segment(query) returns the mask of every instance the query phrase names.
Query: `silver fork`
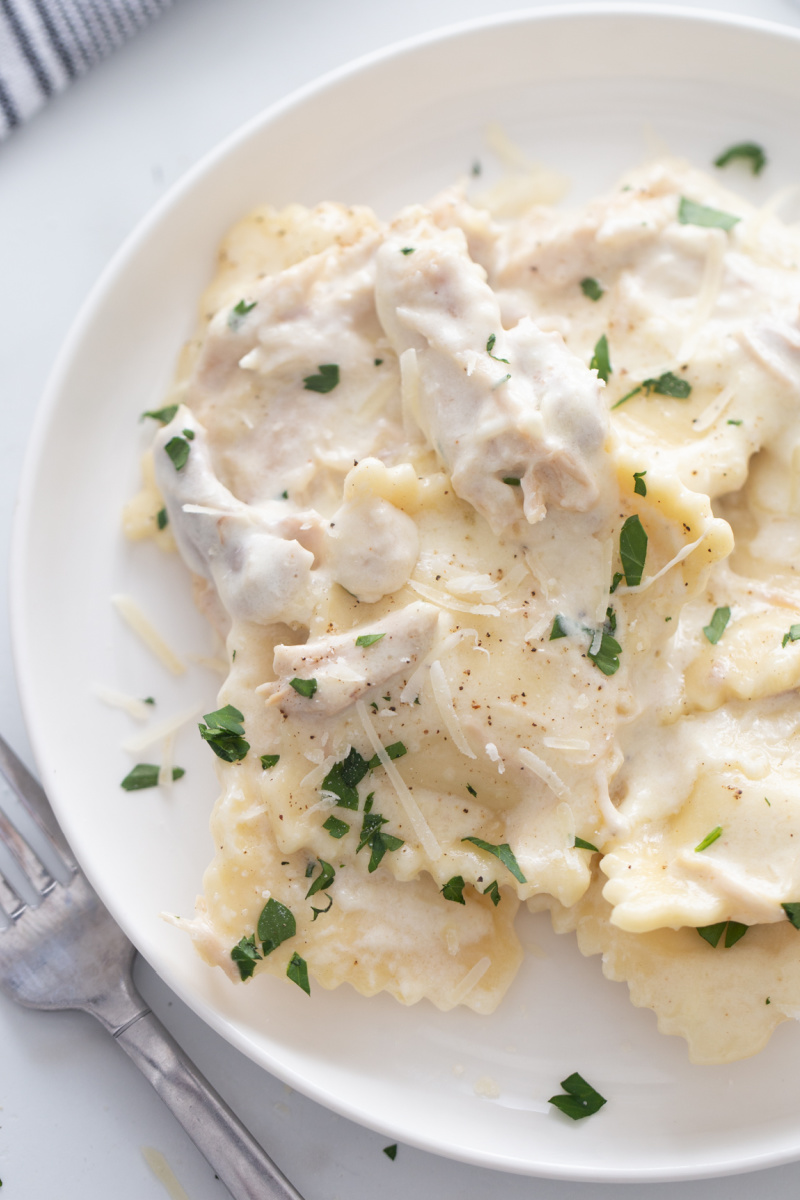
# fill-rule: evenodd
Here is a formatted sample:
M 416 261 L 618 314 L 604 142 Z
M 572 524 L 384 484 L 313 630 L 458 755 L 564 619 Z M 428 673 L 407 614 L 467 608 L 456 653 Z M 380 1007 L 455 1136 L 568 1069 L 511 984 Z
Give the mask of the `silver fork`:
M 8 920 L 8 927 L 0 930 L 0 986 L 11 998 L 26 1006 L 43 1009 L 80 1009 L 96 1017 L 147 1078 L 237 1200 L 303 1200 L 145 1004 L 133 985 L 131 970 L 135 950 L 80 871 L 57 824 L 42 787 L 4 740 L 0 737 L 0 772 L 64 865 L 65 883 L 59 882 L 4 813 L 0 812 L 0 839 L 38 897 L 35 907 L 28 904 L 10 872 L 0 873 L 0 908 Z

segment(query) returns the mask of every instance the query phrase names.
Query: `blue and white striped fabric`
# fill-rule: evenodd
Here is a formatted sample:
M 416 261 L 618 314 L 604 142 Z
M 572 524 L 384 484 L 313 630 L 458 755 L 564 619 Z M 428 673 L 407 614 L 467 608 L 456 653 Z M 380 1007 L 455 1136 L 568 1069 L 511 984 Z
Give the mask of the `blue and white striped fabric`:
M 47 100 L 114 50 L 172 4 L 172 0 L 0 0 L 0 139 L 38 110 Z

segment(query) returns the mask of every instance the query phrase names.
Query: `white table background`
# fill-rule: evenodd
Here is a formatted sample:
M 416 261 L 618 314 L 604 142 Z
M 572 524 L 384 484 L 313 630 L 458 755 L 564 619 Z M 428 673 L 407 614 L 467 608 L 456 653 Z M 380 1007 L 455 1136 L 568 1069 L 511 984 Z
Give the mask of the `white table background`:
M 8 554 L 18 481 L 33 416 L 51 364 L 79 306 L 104 265 L 139 219 L 194 162 L 251 115 L 320 74 L 393 41 L 472 17 L 542 5 L 486 0 L 178 0 L 173 10 L 63 95 L 0 147 L 0 730 L 33 767 L 14 681 L 6 592 Z M 229 1194 L 138 1072 L 91 1019 L 78 1013 L 45 1014 L 19 1009 L 0 995 L 0 1177 L 8 1200 L 158 1199 L 168 1194 L 143 1160 L 143 1145 L 162 1151 L 191 1200 L 224 1200 Z M 611 1200 L 618 1187 L 526 1179 L 467 1167 L 401 1145 L 394 1163 L 381 1152 L 387 1140 L 321 1108 L 263 1072 L 217 1036 L 175 997 L 145 964 L 137 963 L 137 980 L 146 1000 L 308 1200 L 434 1200 L 517 1200 L 532 1196 L 555 1200 Z M 800 1189 L 799 1164 L 734 1178 L 677 1184 L 627 1185 L 629 1200 L 749 1200 L 754 1187 L 774 1200 L 794 1199 Z M 800 4 L 792 0 L 707 0 L 692 6 L 751 15 L 800 27 Z

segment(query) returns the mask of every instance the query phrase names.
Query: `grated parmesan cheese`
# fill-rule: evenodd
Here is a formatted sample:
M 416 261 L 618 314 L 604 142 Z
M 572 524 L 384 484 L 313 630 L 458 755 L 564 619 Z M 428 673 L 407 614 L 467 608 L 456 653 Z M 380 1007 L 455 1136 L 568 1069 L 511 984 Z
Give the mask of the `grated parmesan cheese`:
M 493 616 L 500 616 L 500 610 L 494 605 L 473 605 L 455 598 L 444 592 L 425 584 L 420 583 L 413 579 L 408 579 L 408 586 L 417 593 L 440 607 L 455 611 L 468 613 L 472 615 Z
M 663 567 L 654 575 L 644 579 L 641 584 L 633 586 L 622 585 L 617 588 L 617 595 L 632 594 L 637 594 L 645 591 L 654 583 L 668 572 L 674 566 L 686 559 L 704 540 L 705 534 L 693 542 L 686 545 Z
M 452 1004 L 460 1004 L 483 977 L 491 966 L 491 959 L 485 955 L 474 965 L 461 982 L 454 990 L 451 996 Z
M 159 742 L 175 733 L 199 715 L 205 706 L 195 705 L 149 727 L 140 733 L 131 736 L 122 743 L 122 748 L 127 752 L 135 754 Z
M 566 785 L 554 771 L 542 760 L 527 748 L 519 748 L 518 752 L 519 760 L 544 782 L 556 796 L 561 797 L 570 793 Z
M 93 694 L 108 706 L 124 710 L 133 718 L 140 721 L 147 721 L 152 714 L 152 707 L 143 700 L 95 682 L 91 687 Z
M 132 597 L 124 594 L 116 594 L 111 597 L 112 603 L 131 629 L 156 656 L 168 670 L 177 676 L 185 672 L 185 665 L 177 655 L 172 651 Z
M 465 756 L 472 759 L 477 757 L 470 747 L 464 734 L 458 717 L 456 713 L 447 679 L 439 658 L 430 665 L 430 679 L 435 701 L 443 720 L 454 743 Z

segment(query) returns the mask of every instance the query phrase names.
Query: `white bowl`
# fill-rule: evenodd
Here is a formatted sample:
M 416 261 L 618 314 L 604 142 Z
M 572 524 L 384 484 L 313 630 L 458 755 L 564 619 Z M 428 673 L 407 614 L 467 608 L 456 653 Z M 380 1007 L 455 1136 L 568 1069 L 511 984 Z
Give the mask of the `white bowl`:
M 386 216 L 404 202 L 420 200 L 467 172 L 476 157 L 488 164 L 484 127 L 495 120 L 532 156 L 571 175 L 575 200 L 613 183 L 618 172 L 644 157 L 654 136 L 701 165 L 730 143 L 750 138 L 766 146 L 771 166 L 759 180 L 741 179 L 741 187 L 757 200 L 794 181 L 800 97 L 800 37 L 778 27 L 678 10 L 596 6 L 561 8 L 467 25 L 375 55 L 316 84 L 255 119 L 195 169 L 135 232 L 108 268 L 80 315 L 54 370 L 32 440 L 17 522 L 13 570 L 14 641 L 24 708 L 44 784 L 80 862 L 122 926 L 168 984 L 219 1032 L 265 1068 L 321 1102 L 398 1140 L 477 1164 L 524 1173 L 588 1180 L 661 1180 L 715 1175 L 783 1162 L 800 1156 L 800 1029 L 787 1022 L 759 1058 L 724 1067 L 692 1067 L 682 1041 L 659 1036 L 653 1014 L 630 1007 L 625 987 L 603 980 L 599 959 L 583 960 L 571 939 L 554 937 L 544 917 L 522 916 L 519 929 L 530 952 L 507 999 L 491 1019 L 464 1012 L 442 1015 L 426 1004 L 406 1010 L 384 995 L 368 1001 L 346 988 L 305 998 L 280 980 L 262 978 L 238 988 L 199 961 L 185 937 L 158 918 L 162 910 L 189 915 L 211 848 L 206 821 L 216 791 L 208 754 L 190 727 L 176 749 L 188 775 L 172 792 L 124 793 L 118 783 L 131 764 L 119 745 L 132 731 L 127 717 L 100 704 L 90 690 L 93 680 L 157 700 L 161 715 L 195 704 L 203 712 L 214 706 L 216 679 L 200 665 L 174 680 L 121 623 L 109 600 L 113 592 L 133 593 L 181 654 L 206 652 L 210 637 L 191 604 L 182 567 L 147 544 L 127 544 L 120 534 L 119 510 L 137 486 L 141 410 L 157 406 L 225 228 L 256 203 L 331 199 L 370 203 Z M 601 1114 L 572 1125 L 546 1104 L 561 1079 L 578 1070 L 609 1099 Z M 481 1093 L 488 1078 L 500 1091 L 494 1100 Z

